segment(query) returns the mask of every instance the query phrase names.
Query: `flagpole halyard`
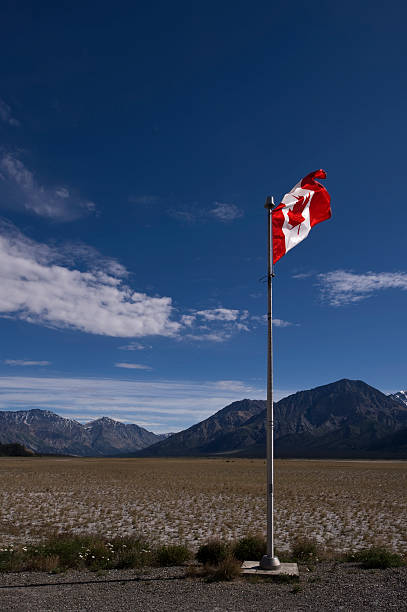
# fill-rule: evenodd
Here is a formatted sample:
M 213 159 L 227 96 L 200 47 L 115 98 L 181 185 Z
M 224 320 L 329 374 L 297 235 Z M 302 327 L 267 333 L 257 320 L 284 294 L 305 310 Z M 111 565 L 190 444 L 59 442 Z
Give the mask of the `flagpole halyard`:
M 274 276 L 273 267 L 273 247 L 272 224 L 272 210 L 274 207 L 274 199 L 269 195 L 266 200 L 265 207 L 268 211 L 268 248 L 267 261 L 268 269 L 267 274 L 268 296 L 268 311 L 267 315 L 268 323 L 267 358 L 267 405 L 266 428 L 267 450 L 267 553 L 262 558 L 260 562 L 260 567 L 265 570 L 276 570 L 280 568 L 280 561 L 274 554 L 274 420 L 273 397 L 273 349 L 272 326 L 272 280 Z

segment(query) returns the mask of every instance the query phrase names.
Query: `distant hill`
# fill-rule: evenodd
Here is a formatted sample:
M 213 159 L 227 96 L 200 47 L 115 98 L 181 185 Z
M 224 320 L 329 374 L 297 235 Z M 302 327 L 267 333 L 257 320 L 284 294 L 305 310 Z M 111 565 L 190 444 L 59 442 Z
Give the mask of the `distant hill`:
M 6 411 L 0 412 L 0 444 L 18 443 L 40 454 L 65 454 L 83 456 L 99 456 L 118 455 L 124 453 L 133 453 L 163 439 L 163 435 L 157 435 L 134 424 L 125 424 L 106 417 L 101 418 L 84 425 L 76 421 L 59 416 L 53 412 L 37 409 L 22 411 Z
M 392 457 L 407 457 L 403 445 L 402 431 L 407 425 L 407 407 L 363 382 L 344 379 L 333 383 L 293 394 L 275 404 L 275 453 L 277 457 L 339 457 L 380 457 L 384 452 L 389 455 L 388 446 L 381 448 L 381 442 L 391 446 L 391 436 L 395 436 Z M 178 456 L 225 455 L 264 457 L 266 453 L 265 420 L 265 400 L 244 400 L 231 404 L 208 419 L 182 432 L 173 435 L 169 440 L 158 443 L 137 454 L 144 456 Z
M 138 456 L 150 457 L 167 456 L 189 456 L 212 455 L 224 452 L 229 452 L 230 448 L 227 438 L 228 434 L 238 434 L 241 429 L 252 417 L 264 412 L 266 404 L 265 400 L 253 400 L 245 399 L 230 404 L 205 420 L 183 431 L 174 434 L 169 438 L 143 450 Z
M 30 457 L 35 456 L 35 453 L 32 451 L 19 444 L 0 444 L 0 457 Z

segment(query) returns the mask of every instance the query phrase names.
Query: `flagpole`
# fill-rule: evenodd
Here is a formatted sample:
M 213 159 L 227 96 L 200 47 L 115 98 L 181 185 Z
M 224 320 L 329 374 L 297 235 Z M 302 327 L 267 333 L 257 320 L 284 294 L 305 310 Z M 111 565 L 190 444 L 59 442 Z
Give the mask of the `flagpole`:
M 268 196 L 266 200 L 265 207 L 268 211 L 268 252 L 267 256 L 268 268 L 267 276 L 268 294 L 268 315 L 267 368 L 267 405 L 266 428 L 267 450 L 267 553 L 262 558 L 260 562 L 260 567 L 265 570 L 276 570 L 280 568 L 280 561 L 274 554 L 274 425 L 273 402 L 273 353 L 272 330 L 272 280 L 274 275 L 273 270 L 273 263 L 272 256 L 273 252 L 272 243 L 272 210 L 274 206 L 274 202 L 272 197 Z

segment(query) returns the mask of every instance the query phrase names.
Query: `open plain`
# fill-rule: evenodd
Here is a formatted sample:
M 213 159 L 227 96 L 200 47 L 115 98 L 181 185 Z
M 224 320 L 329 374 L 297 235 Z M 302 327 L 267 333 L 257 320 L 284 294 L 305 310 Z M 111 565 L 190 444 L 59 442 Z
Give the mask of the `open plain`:
M 154 541 L 166 543 L 184 542 L 193 548 L 212 536 L 232 540 L 247 534 L 265 532 L 265 462 L 261 460 L 236 459 L 125 459 L 39 458 L 1 458 L 0 463 L 0 544 L 8 546 L 38 541 L 56 532 L 99 533 L 107 536 L 140 534 Z M 276 543 L 279 550 L 288 549 L 296 536 L 312 537 L 325 547 L 333 551 L 356 550 L 374 543 L 382 543 L 400 553 L 407 553 L 407 462 L 278 460 L 276 464 Z

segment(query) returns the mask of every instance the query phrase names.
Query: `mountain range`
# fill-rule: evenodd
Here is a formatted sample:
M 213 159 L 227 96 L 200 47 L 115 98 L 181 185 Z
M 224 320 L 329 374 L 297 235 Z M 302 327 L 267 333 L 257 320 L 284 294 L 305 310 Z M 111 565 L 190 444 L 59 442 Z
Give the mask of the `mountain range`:
M 0 412 L 0 444 L 18 443 L 37 453 L 55 453 L 85 456 L 128 456 L 151 457 L 200 456 L 229 456 L 264 457 L 266 453 L 265 434 L 266 401 L 245 399 L 234 402 L 203 421 L 179 433 L 157 435 L 134 424 L 126 424 L 104 417 L 83 425 L 75 421 L 61 417 L 51 412 L 38 409 L 14 412 Z M 403 391 L 390 395 L 386 395 L 362 381 L 343 379 L 333 383 L 293 394 L 274 404 L 275 453 L 277 457 L 332 458 L 407 458 L 407 392 Z
M 293 394 L 277 402 L 274 407 L 275 456 L 280 457 L 333 457 L 379 457 L 383 455 L 391 457 L 407 457 L 406 447 L 407 433 L 407 406 L 402 401 L 386 395 L 363 382 L 344 379 L 333 383 Z M 137 456 L 188 456 L 211 455 L 264 457 L 266 453 L 265 421 L 266 415 L 266 404 L 264 400 L 246 400 L 235 402 L 204 421 L 190 428 L 139 452 Z M 239 413 L 239 427 L 231 426 L 231 413 Z
M 33 409 L 13 412 L 9 411 L 0 412 L 0 444 L 18 443 L 35 452 L 45 454 L 57 453 L 84 456 L 109 456 L 135 452 L 163 439 L 166 435 L 157 435 L 135 424 L 123 424 L 106 416 L 83 425 L 74 420 L 65 418 L 47 410 Z

